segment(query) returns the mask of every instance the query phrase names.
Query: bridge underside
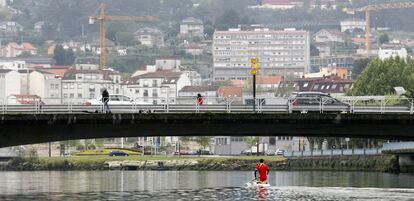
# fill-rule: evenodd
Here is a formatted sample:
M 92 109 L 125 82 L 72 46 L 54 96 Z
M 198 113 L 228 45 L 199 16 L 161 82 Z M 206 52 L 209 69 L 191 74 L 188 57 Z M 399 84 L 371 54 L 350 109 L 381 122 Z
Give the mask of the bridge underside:
M 414 116 L 397 114 L 256 114 L 252 113 L 232 114 L 203 113 L 197 114 L 176 114 L 167 113 L 163 114 L 41 114 L 35 115 L 31 114 L 5 115 L 1 116 L 0 125 L 0 147 L 4 147 L 53 141 L 59 141 L 80 139 L 150 136 L 301 136 L 324 137 L 346 137 L 392 139 L 414 139 Z

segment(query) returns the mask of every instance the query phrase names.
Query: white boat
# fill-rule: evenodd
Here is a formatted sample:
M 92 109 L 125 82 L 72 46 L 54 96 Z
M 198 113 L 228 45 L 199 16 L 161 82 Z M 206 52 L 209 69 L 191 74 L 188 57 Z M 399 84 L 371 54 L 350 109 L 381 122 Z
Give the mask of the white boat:
M 253 180 L 251 181 L 247 183 L 246 182 L 246 186 L 250 188 L 253 187 L 270 187 L 270 185 L 267 181 L 266 183 L 261 183 L 256 180 Z

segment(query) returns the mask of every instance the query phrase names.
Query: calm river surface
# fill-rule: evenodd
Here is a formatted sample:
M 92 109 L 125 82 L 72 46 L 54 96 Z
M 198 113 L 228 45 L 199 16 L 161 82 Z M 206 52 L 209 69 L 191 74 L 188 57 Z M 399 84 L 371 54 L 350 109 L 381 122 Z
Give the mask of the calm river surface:
M 414 174 L 391 174 L 371 172 L 350 172 L 288 171 L 271 172 L 269 180 L 272 186 L 268 188 L 246 188 L 244 184 L 252 179 L 252 172 L 240 171 L 225 172 L 203 171 L 100 171 L 91 172 L 77 171 L 64 172 L 54 171 L 42 171 L 38 172 L 0 172 L 0 200 L 130 200 L 257 200 L 373 200 L 396 200 L 401 201 L 414 200 Z

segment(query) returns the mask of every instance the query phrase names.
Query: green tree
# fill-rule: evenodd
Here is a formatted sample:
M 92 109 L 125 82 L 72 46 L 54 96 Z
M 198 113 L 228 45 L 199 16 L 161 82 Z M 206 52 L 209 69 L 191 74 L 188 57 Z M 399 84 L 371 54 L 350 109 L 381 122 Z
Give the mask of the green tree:
M 56 45 L 55 49 L 54 50 L 54 54 L 53 58 L 56 62 L 57 65 L 65 65 L 66 61 L 66 52 L 62 45 Z
M 310 52 L 311 56 L 319 56 L 320 52 L 316 47 L 315 45 L 311 45 L 310 48 Z
M 404 87 L 409 93 L 414 92 L 414 60 L 408 58 L 404 59 L 397 57 L 389 59 L 383 61 L 378 59 L 373 60 L 357 79 L 353 86 L 351 93 L 353 95 L 361 96 L 364 95 L 385 95 L 393 93 L 394 89 L 392 88 L 399 86 Z
M 54 50 L 54 54 L 53 58 L 56 62 L 57 65 L 71 65 L 74 63 L 75 57 L 73 50 L 70 48 L 67 50 L 66 50 L 61 46 L 63 45 L 56 45 L 55 49 Z
M 111 23 L 107 23 L 106 34 L 106 38 L 112 40 L 112 41 L 116 41 L 116 33 L 119 32 L 127 32 L 127 28 L 125 24 L 121 22 L 113 22 Z
M 75 57 L 74 51 L 70 48 L 69 49 L 65 51 L 65 60 L 64 65 L 72 65 L 74 63 Z
M 363 58 L 365 59 L 359 59 L 354 61 L 352 69 L 352 78 L 355 79 L 360 75 L 370 62 L 372 60 L 368 58 Z
M 212 39 L 213 35 L 215 31 L 214 27 L 211 25 L 206 25 L 204 28 L 204 33 L 208 39 Z
M 243 139 L 247 146 L 252 147 L 252 146 L 256 146 L 259 142 L 259 137 L 254 137 L 251 136 L 247 137 L 243 137 Z
M 116 42 L 119 44 L 123 46 L 133 46 L 134 44 L 133 39 L 134 41 L 134 35 L 132 33 L 128 32 L 118 32 L 115 34 Z
M 236 10 L 232 9 L 228 9 L 230 10 L 226 10 L 223 15 L 218 18 L 216 22 L 216 27 L 222 30 L 227 30 L 225 29 L 237 27 L 242 22 L 242 18 L 239 13 Z
M 383 44 L 388 43 L 390 39 L 389 40 L 389 36 L 386 34 L 381 34 L 378 39 L 379 44 Z
M 196 137 L 195 137 L 194 141 L 198 143 L 203 149 L 209 146 L 211 141 L 211 137 L 207 136 L 198 136 Z

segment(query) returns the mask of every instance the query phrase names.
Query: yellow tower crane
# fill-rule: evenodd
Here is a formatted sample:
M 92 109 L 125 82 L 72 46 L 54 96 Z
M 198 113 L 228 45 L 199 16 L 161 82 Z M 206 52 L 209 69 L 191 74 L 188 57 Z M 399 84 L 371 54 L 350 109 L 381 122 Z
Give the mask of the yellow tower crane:
M 365 21 L 366 25 L 365 32 L 366 41 L 365 42 L 366 54 L 369 55 L 371 50 L 371 46 L 370 35 L 371 31 L 370 24 L 370 12 L 373 11 L 378 11 L 388 9 L 412 8 L 414 8 L 414 2 L 397 2 L 395 3 L 385 3 L 372 5 L 368 5 L 360 8 L 354 8 L 356 9 L 350 8 L 344 8 L 343 11 L 349 14 L 354 14 L 357 12 L 365 12 Z
M 105 22 L 108 21 L 130 21 L 149 22 L 158 21 L 159 19 L 158 17 L 150 16 L 115 16 L 105 15 L 105 4 L 101 3 L 99 8 L 99 12 L 98 16 L 90 16 L 89 19 L 89 23 L 92 24 L 97 20 L 99 21 L 100 31 L 99 37 L 100 43 L 100 61 L 99 65 L 100 69 L 102 69 L 106 68 L 106 31 Z

